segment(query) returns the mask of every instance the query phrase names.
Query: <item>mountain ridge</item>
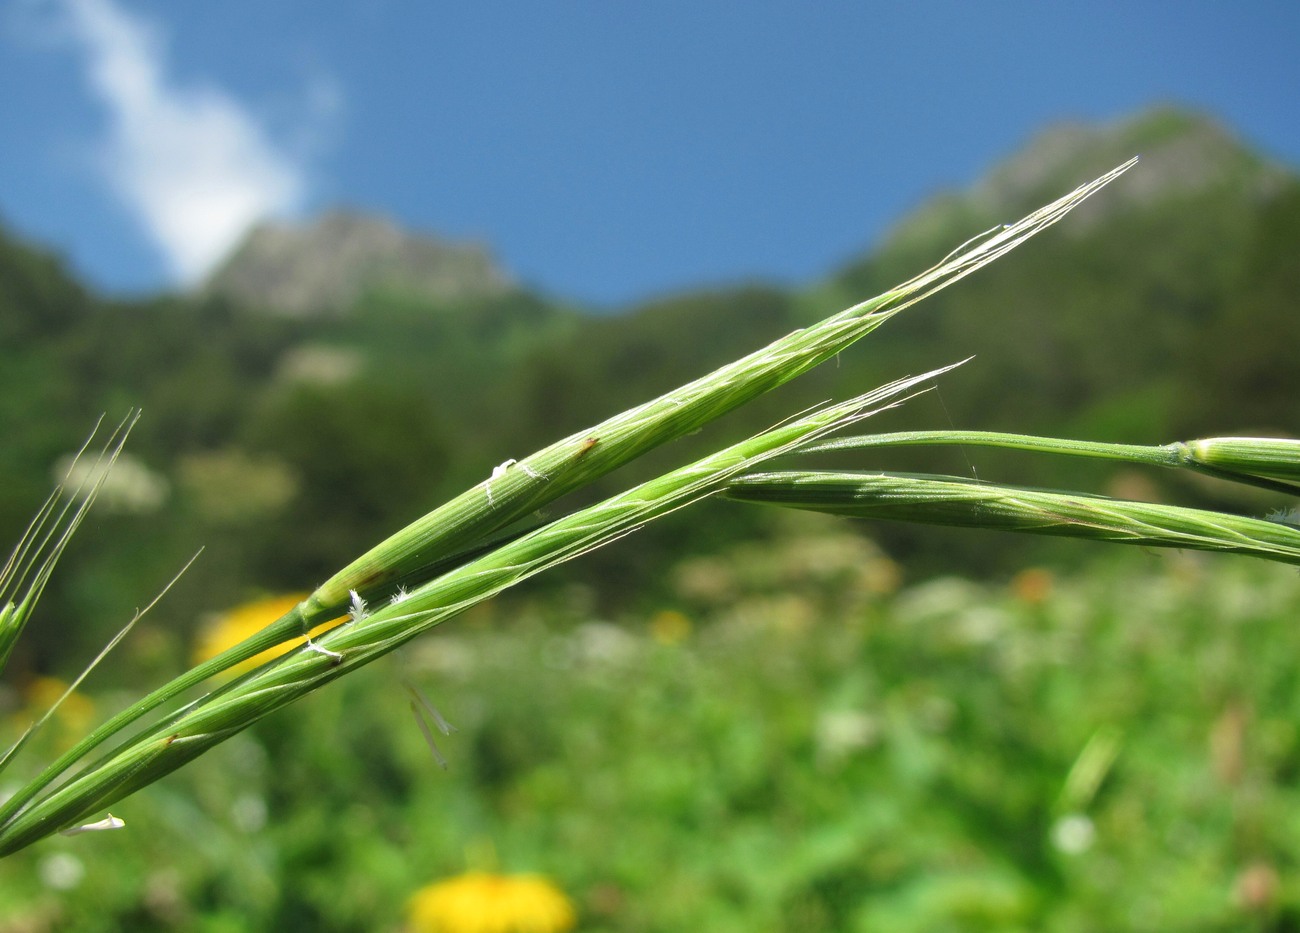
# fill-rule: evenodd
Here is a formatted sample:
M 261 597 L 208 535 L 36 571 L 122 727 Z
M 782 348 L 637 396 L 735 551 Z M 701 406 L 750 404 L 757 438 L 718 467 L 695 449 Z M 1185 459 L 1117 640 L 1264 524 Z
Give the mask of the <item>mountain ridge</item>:
M 1226 126 L 1208 114 L 1172 104 L 1162 104 L 1110 121 L 1061 120 L 1038 130 L 1006 156 L 997 160 L 969 186 L 938 191 L 898 218 L 866 255 L 848 260 L 847 267 L 870 258 L 870 254 L 912 250 L 919 245 L 938 247 L 941 234 L 954 229 L 980 230 L 979 224 L 1007 222 L 1137 155 L 1140 165 L 1107 188 L 1106 197 L 1090 199 L 1077 207 L 1063 229 L 1071 236 L 1083 235 L 1116 213 L 1149 206 L 1165 200 L 1234 186 L 1253 200 L 1269 198 L 1297 176 L 1293 170 L 1251 148 Z
M 454 241 L 436 235 L 406 230 L 382 215 L 353 208 L 335 207 L 308 221 L 295 223 L 265 221 L 253 227 L 231 254 L 200 286 L 199 294 L 219 296 L 247 306 L 293 317 L 346 310 L 372 290 L 388 289 L 410 293 L 441 302 L 454 302 L 498 296 L 515 288 L 512 276 L 496 263 L 485 245 Z

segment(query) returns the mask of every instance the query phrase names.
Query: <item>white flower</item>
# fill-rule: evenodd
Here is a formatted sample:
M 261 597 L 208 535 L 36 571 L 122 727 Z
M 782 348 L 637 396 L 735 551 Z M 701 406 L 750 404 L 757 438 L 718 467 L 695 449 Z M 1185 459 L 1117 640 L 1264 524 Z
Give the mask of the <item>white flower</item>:
M 38 867 L 38 873 L 44 885 L 48 888 L 59 891 L 67 891 L 79 886 L 85 875 L 85 867 L 79 859 L 68 853 L 54 853 L 41 860 Z
M 1057 820 L 1052 827 L 1051 834 L 1053 845 L 1060 851 L 1068 855 L 1079 855 L 1091 848 L 1095 840 L 1096 832 L 1094 824 L 1088 816 L 1076 813 L 1064 816 Z

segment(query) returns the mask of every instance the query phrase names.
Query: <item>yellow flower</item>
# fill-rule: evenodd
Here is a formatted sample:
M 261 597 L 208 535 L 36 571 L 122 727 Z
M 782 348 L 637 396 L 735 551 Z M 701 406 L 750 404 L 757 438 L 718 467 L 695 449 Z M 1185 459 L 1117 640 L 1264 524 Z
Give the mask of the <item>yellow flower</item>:
M 202 630 L 193 654 L 193 663 L 197 665 L 210 659 L 261 630 L 295 607 L 307 594 L 301 593 L 264 598 L 243 604 L 217 617 Z M 225 676 L 233 676 L 252 669 L 298 646 L 302 641 L 295 641 L 273 647 L 225 671 Z M 310 634 L 316 634 L 334 626 L 337 619 L 314 628 Z
M 661 644 L 670 646 L 680 643 L 688 637 L 692 628 L 691 620 L 681 612 L 674 610 L 667 609 L 656 612 L 651 618 L 649 624 L 652 637 Z
M 501 875 L 485 872 L 469 872 L 422 888 L 413 895 L 408 904 L 409 926 L 410 933 L 562 933 L 573 928 L 576 921 L 574 909 L 568 898 L 546 878 L 535 874 Z
M 68 686 L 64 681 L 51 677 L 36 677 L 22 689 L 23 709 L 12 717 L 12 724 L 19 733 L 41 717 L 64 693 Z M 74 691 L 65 698 L 46 727 L 56 729 L 61 742 L 68 744 L 80 738 L 87 730 L 94 717 L 95 709 L 94 702 L 82 694 Z

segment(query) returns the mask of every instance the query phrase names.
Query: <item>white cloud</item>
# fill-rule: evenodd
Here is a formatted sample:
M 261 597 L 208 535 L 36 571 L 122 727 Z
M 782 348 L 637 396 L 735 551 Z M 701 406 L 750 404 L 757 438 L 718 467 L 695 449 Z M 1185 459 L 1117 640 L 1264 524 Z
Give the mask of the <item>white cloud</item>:
M 163 254 L 174 277 L 183 284 L 194 284 L 219 263 L 253 223 L 264 217 L 292 213 L 302 205 L 308 187 L 305 160 L 277 146 L 256 118 L 230 96 L 211 86 L 177 86 L 165 71 L 165 45 L 156 27 L 128 13 L 112 0 L 60 0 L 73 36 L 85 49 L 88 81 L 109 109 L 111 128 L 99 154 L 108 181 Z

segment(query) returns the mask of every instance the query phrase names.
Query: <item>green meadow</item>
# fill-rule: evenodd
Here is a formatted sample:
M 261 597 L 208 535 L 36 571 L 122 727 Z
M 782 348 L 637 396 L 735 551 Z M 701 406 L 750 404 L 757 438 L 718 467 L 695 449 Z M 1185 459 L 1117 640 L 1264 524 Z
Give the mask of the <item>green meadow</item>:
M 401 930 L 406 899 L 428 881 L 474 868 L 544 873 L 575 901 L 582 931 L 1264 930 L 1300 923 L 1300 892 L 1292 878 L 1300 853 L 1300 694 L 1296 670 L 1300 577 L 1292 568 L 1185 552 L 1122 552 L 1069 576 L 1032 568 L 996 581 L 943 577 L 908 583 L 905 571 L 841 522 L 800 515 L 777 547 L 735 546 L 675 565 L 661 607 L 614 619 L 594 615 L 583 587 L 484 605 L 398 654 L 274 715 L 120 808 L 130 831 L 51 840 L 0 861 L 0 930 Z M 417 683 L 458 731 L 437 739 L 444 771 L 413 724 L 402 682 Z M 187 650 L 158 631 L 130 657 Z M 90 694 L 97 711 L 127 702 L 125 694 Z M 70 733 L 54 728 L 45 739 L 47 751 Z

